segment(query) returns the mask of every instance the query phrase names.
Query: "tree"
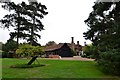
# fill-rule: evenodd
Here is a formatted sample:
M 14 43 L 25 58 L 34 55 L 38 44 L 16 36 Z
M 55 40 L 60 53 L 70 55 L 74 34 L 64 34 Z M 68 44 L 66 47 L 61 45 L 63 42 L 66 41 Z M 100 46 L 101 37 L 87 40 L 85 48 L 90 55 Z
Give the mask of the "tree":
M 93 5 L 93 10 L 90 14 L 87 20 L 85 20 L 85 22 L 88 26 L 89 27 L 88 31 L 84 33 L 84 37 L 87 39 L 91 40 L 93 43 L 93 45 L 97 47 L 97 48 L 100 52 L 96 53 L 99 55 L 98 62 L 103 68 L 106 72 L 112 73 L 115 74 L 120 75 L 119 72 L 120 70 L 118 66 L 120 66 L 120 53 L 119 55 L 120 49 L 119 51 L 120 43 L 120 34 L 119 36 L 120 30 L 120 14 L 119 16 L 120 10 L 120 2 L 107 2 L 109 3 L 101 2 L 96 2 L 94 6 Z
M 6 43 L 2 45 L 2 50 L 6 52 L 13 51 L 17 49 L 17 42 L 13 40 L 7 40 L 7 42 Z
M 2 50 L 2 47 L 3 43 L 1 41 L 0 43 L 0 50 Z
M 37 41 L 37 37 L 40 38 L 41 37 L 38 33 L 39 31 L 44 30 L 44 26 L 41 21 L 41 19 L 43 19 L 46 14 L 47 16 L 48 12 L 44 11 L 47 9 L 46 6 L 41 4 L 42 3 L 34 2 L 29 2 L 29 5 L 28 5 L 24 3 L 21 5 L 25 8 L 24 15 L 28 17 L 27 19 L 26 17 L 27 22 L 23 25 L 26 25 L 29 30 L 28 29 L 29 36 L 28 34 L 27 41 L 32 45 L 38 45 Z
M 3 5 L 1 6 L 5 9 L 10 10 L 8 11 L 12 11 L 14 12 L 8 15 L 5 15 L 4 19 L 1 19 L 0 21 L 3 25 L 4 28 L 10 28 L 10 26 L 15 27 L 15 29 L 14 27 L 15 32 L 12 32 L 10 33 L 11 39 L 17 38 L 17 45 L 19 42 L 19 38 L 22 38 L 27 40 L 30 44 L 35 45 L 40 45 L 37 42 L 37 37 L 41 38 L 40 37 L 40 36 L 38 32 L 45 29 L 43 28 L 44 26 L 41 21 L 42 17 L 43 19 L 45 14 L 46 15 L 49 13 L 45 11 L 47 9 L 46 6 L 41 4 L 42 3 L 34 2 L 30 2 L 30 4 L 25 4 L 27 3 L 23 2 L 20 4 L 16 4 L 13 2 L 8 2 Z
M 33 46 L 29 44 L 22 44 L 22 46 L 21 44 L 17 50 L 16 49 L 16 54 L 19 56 L 24 56 L 25 57 L 29 56 L 40 55 L 44 53 L 43 48 L 39 46 Z
M 0 20 L 0 21 L 3 25 L 2 24 L 3 27 L 1 28 L 8 28 L 8 29 L 12 27 L 14 27 L 15 32 L 10 32 L 10 39 L 18 38 L 17 39 L 17 44 L 19 44 L 19 38 L 25 38 L 25 35 L 23 31 L 24 30 L 28 29 L 24 27 L 21 27 L 23 22 L 25 22 L 25 18 L 21 15 L 23 15 L 23 6 L 22 8 L 20 4 L 16 4 L 13 2 L 5 2 L 3 6 L 2 4 L 2 8 L 3 8 L 11 12 L 12 11 L 14 12 L 9 14 L 8 14 L 4 16 L 4 18 Z
M 46 43 L 46 46 L 50 46 L 56 44 L 54 41 L 48 41 L 50 42 Z
M 44 54 L 44 51 L 42 47 L 38 46 L 33 46 L 32 50 L 30 50 L 30 53 L 34 54 L 33 55 L 33 56 L 36 55 L 40 55 Z
M 88 57 L 88 58 L 96 58 L 97 56 L 96 53 L 98 53 L 98 51 L 97 48 L 91 44 L 84 46 L 84 48 L 83 48 L 83 53 L 85 54 L 83 55 L 84 57 Z M 84 55 L 85 55 L 85 56 Z

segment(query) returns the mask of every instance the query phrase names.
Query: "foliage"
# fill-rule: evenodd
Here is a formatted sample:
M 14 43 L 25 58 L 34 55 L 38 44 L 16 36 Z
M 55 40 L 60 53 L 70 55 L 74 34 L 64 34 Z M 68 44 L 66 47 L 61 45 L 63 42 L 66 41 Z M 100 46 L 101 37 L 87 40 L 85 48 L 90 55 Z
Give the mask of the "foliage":
M 76 55 L 76 52 L 75 51 L 71 49 L 70 52 L 70 56 L 72 56 L 72 57 Z
M 117 75 L 120 75 L 120 67 L 119 69 L 120 63 L 120 53 L 118 51 L 114 50 L 109 50 L 111 51 L 107 51 L 100 54 L 101 59 L 98 61 L 99 64 L 102 68 L 104 72 L 106 72 L 111 73 L 111 72 Z
M 6 52 L 13 51 L 17 49 L 17 42 L 13 40 L 7 40 L 7 42 L 6 43 L 2 45 L 2 50 Z
M 4 18 L 0 20 L 1 24 L 2 24 L 2 28 L 8 28 L 8 29 L 12 27 L 13 27 L 15 31 L 14 32 L 10 32 L 10 39 L 18 38 L 17 39 L 17 45 L 19 42 L 19 38 L 25 38 L 26 33 L 25 35 L 24 32 L 25 29 L 28 29 L 22 26 L 23 20 L 25 20 L 25 19 L 22 15 L 23 7 L 20 6 L 20 4 L 16 4 L 13 2 L 8 2 L 4 3 L 5 4 L 1 3 L 3 4 L 2 7 L 3 8 L 6 10 L 8 10 L 8 11 L 13 13 L 8 14 L 3 17 Z
M 48 41 L 50 42 L 46 43 L 46 46 L 50 46 L 56 44 L 56 42 L 54 41 Z
M 115 3 L 111 2 L 106 3 L 104 2 L 96 2 L 94 6 L 93 5 L 93 10 L 90 14 L 87 20 L 85 20 L 85 22 L 88 26 L 89 27 L 88 31 L 84 33 L 84 37 L 87 39 L 91 40 L 92 41 L 94 46 L 96 46 L 99 51 L 98 56 L 99 56 L 98 61 L 98 62 L 106 71 L 107 72 L 112 73 L 118 75 L 120 75 L 119 68 L 118 66 L 120 66 L 120 62 L 117 61 L 120 59 L 118 56 L 120 55 L 118 55 L 120 51 L 119 49 L 120 45 L 120 34 L 119 36 L 120 30 L 120 14 L 119 16 L 120 10 L 120 2 L 113 2 Z M 113 60 L 114 58 L 114 62 L 112 62 Z
M 85 54 L 87 55 L 85 56 L 89 56 L 93 54 L 93 46 L 91 45 L 86 45 L 85 47 L 84 45 L 83 52 Z
M 4 58 L 8 57 L 9 50 L 10 51 L 15 51 L 17 48 L 17 42 L 13 40 L 7 40 L 7 41 L 4 45 L 2 42 L 2 57 Z
M 23 25 L 27 27 L 29 29 L 25 31 L 29 32 L 28 33 L 27 39 L 26 40 L 32 45 L 39 45 L 39 43 L 37 43 L 37 38 L 38 38 L 42 37 L 38 34 L 39 31 L 44 30 L 44 26 L 41 21 L 41 19 L 43 19 L 46 14 L 47 16 L 48 12 L 46 12 L 47 7 L 46 6 L 41 4 L 42 3 L 38 3 L 37 1 L 35 2 L 29 2 L 29 5 L 28 5 L 24 2 L 23 1 L 21 5 L 24 9 L 24 10 L 23 14 L 28 17 L 24 19 L 26 19 L 26 20 Z
M 2 58 L 7 58 L 8 56 L 8 52 L 3 51 L 1 52 L 2 54 Z
M 44 53 L 43 48 L 39 46 L 33 46 L 29 44 L 22 44 L 22 46 L 21 44 L 17 50 L 16 49 L 16 54 L 20 56 L 29 56 L 40 55 Z
M 96 47 L 91 44 L 84 46 L 83 51 L 83 52 L 84 55 L 82 56 L 92 58 L 97 58 L 98 51 Z
M 13 29 L 14 27 L 14 32 L 10 32 L 10 39 L 18 38 L 17 39 L 17 45 L 19 42 L 19 38 L 21 38 L 26 40 L 30 43 L 32 44 L 30 45 L 39 45 L 41 44 L 37 43 L 37 38 L 40 38 L 40 34 L 37 33 L 40 31 L 45 29 L 43 28 L 44 26 L 41 21 L 42 17 L 43 19 L 45 14 L 46 15 L 49 13 L 45 11 L 47 9 L 46 6 L 41 4 L 42 3 L 35 2 L 31 2 L 28 4 L 27 4 L 24 2 L 17 4 L 16 4 L 13 2 L 5 2 L 4 4 L 2 3 L 3 4 L 2 7 L 3 8 L 11 12 L 11 13 L 4 16 L 3 19 L 0 20 L 0 22 L 2 25 L 0 27 L 3 28 L 8 28 L 8 29 L 12 27 Z
M 0 43 L 0 50 L 2 50 L 2 47 L 3 43 L 1 41 Z
M 29 56 L 30 55 L 30 51 L 32 48 L 32 46 L 28 44 L 22 44 L 24 45 L 20 45 L 16 51 L 16 54 L 19 55 Z

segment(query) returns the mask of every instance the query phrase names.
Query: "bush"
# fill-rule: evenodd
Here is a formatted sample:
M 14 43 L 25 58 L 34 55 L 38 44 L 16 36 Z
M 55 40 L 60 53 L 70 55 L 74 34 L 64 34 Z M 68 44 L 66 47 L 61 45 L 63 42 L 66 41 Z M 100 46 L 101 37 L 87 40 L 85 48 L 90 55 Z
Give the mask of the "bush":
M 21 44 L 17 50 L 16 49 L 16 54 L 20 56 L 26 57 L 29 56 L 40 55 L 44 53 L 43 48 L 39 46 L 34 46 L 27 44 L 22 44 L 22 46 Z
M 85 53 L 84 57 L 89 58 L 93 57 L 91 58 L 97 58 L 98 52 L 98 51 L 97 47 L 92 45 L 91 43 L 90 45 L 88 45 L 84 46 L 83 51 L 84 55 Z M 85 55 L 86 55 L 86 56 L 85 57 Z
M 98 61 L 98 63 L 101 67 L 104 72 L 111 73 L 116 75 L 120 75 L 120 52 L 118 52 L 115 50 L 110 50 L 112 51 L 102 52 L 101 51 L 100 58 Z
M 94 55 L 90 55 L 90 58 L 95 59 L 95 56 Z
M 72 57 L 76 55 L 75 50 L 74 52 L 71 48 L 70 53 L 71 55 L 70 56 Z
M 12 40 L 6 40 L 8 41 L 4 44 L 2 44 L 2 51 L 3 51 L 7 52 L 16 50 L 18 46 L 16 41 Z
M 86 54 L 82 54 L 84 55 L 82 55 L 80 56 L 84 58 L 87 57 Z
M 8 52 L 4 52 L 3 50 L 2 54 L 2 58 L 7 58 L 8 56 Z

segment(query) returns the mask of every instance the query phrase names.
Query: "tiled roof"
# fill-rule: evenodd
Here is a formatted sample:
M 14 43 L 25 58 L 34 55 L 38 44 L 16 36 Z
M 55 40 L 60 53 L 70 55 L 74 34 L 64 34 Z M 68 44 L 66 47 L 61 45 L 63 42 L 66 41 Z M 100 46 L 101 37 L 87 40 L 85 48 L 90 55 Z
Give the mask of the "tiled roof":
M 59 44 L 55 44 L 50 46 L 46 46 L 44 49 L 44 51 L 52 51 L 60 48 L 65 44 L 63 43 Z
M 60 44 L 55 44 L 50 46 L 46 46 L 44 49 L 44 51 L 51 51 L 56 50 L 61 48 L 65 43 L 59 43 Z M 82 46 L 80 44 L 79 47 L 81 46 L 81 48 L 78 48 L 78 45 L 75 45 L 75 49 L 76 48 L 80 49 L 78 50 L 82 49 Z M 71 49 L 72 49 L 72 47 L 71 43 L 66 43 Z

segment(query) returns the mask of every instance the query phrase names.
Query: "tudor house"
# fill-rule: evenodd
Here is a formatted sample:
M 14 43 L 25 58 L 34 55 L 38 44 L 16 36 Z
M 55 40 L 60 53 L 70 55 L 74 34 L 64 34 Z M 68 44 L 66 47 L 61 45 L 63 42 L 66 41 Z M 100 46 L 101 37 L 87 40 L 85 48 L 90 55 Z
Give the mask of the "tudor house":
M 81 50 L 82 52 L 82 47 L 79 43 L 79 42 L 78 40 L 76 45 L 74 42 L 74 37 L 71 37 L 72 41 L 71 39 L 71 43 L 64 43 L 54 44 L 50 46 L 46 46 L 44 49 L 46 56 L 47 57 L 51 56 L 49 55 L 53 55 L 56 56 L 54 55 L 58 56 L 56 55 L 63 57 L 70 57 L 74 56 L 73 53 L 74 50 L 76 56 L 80 56 Z

